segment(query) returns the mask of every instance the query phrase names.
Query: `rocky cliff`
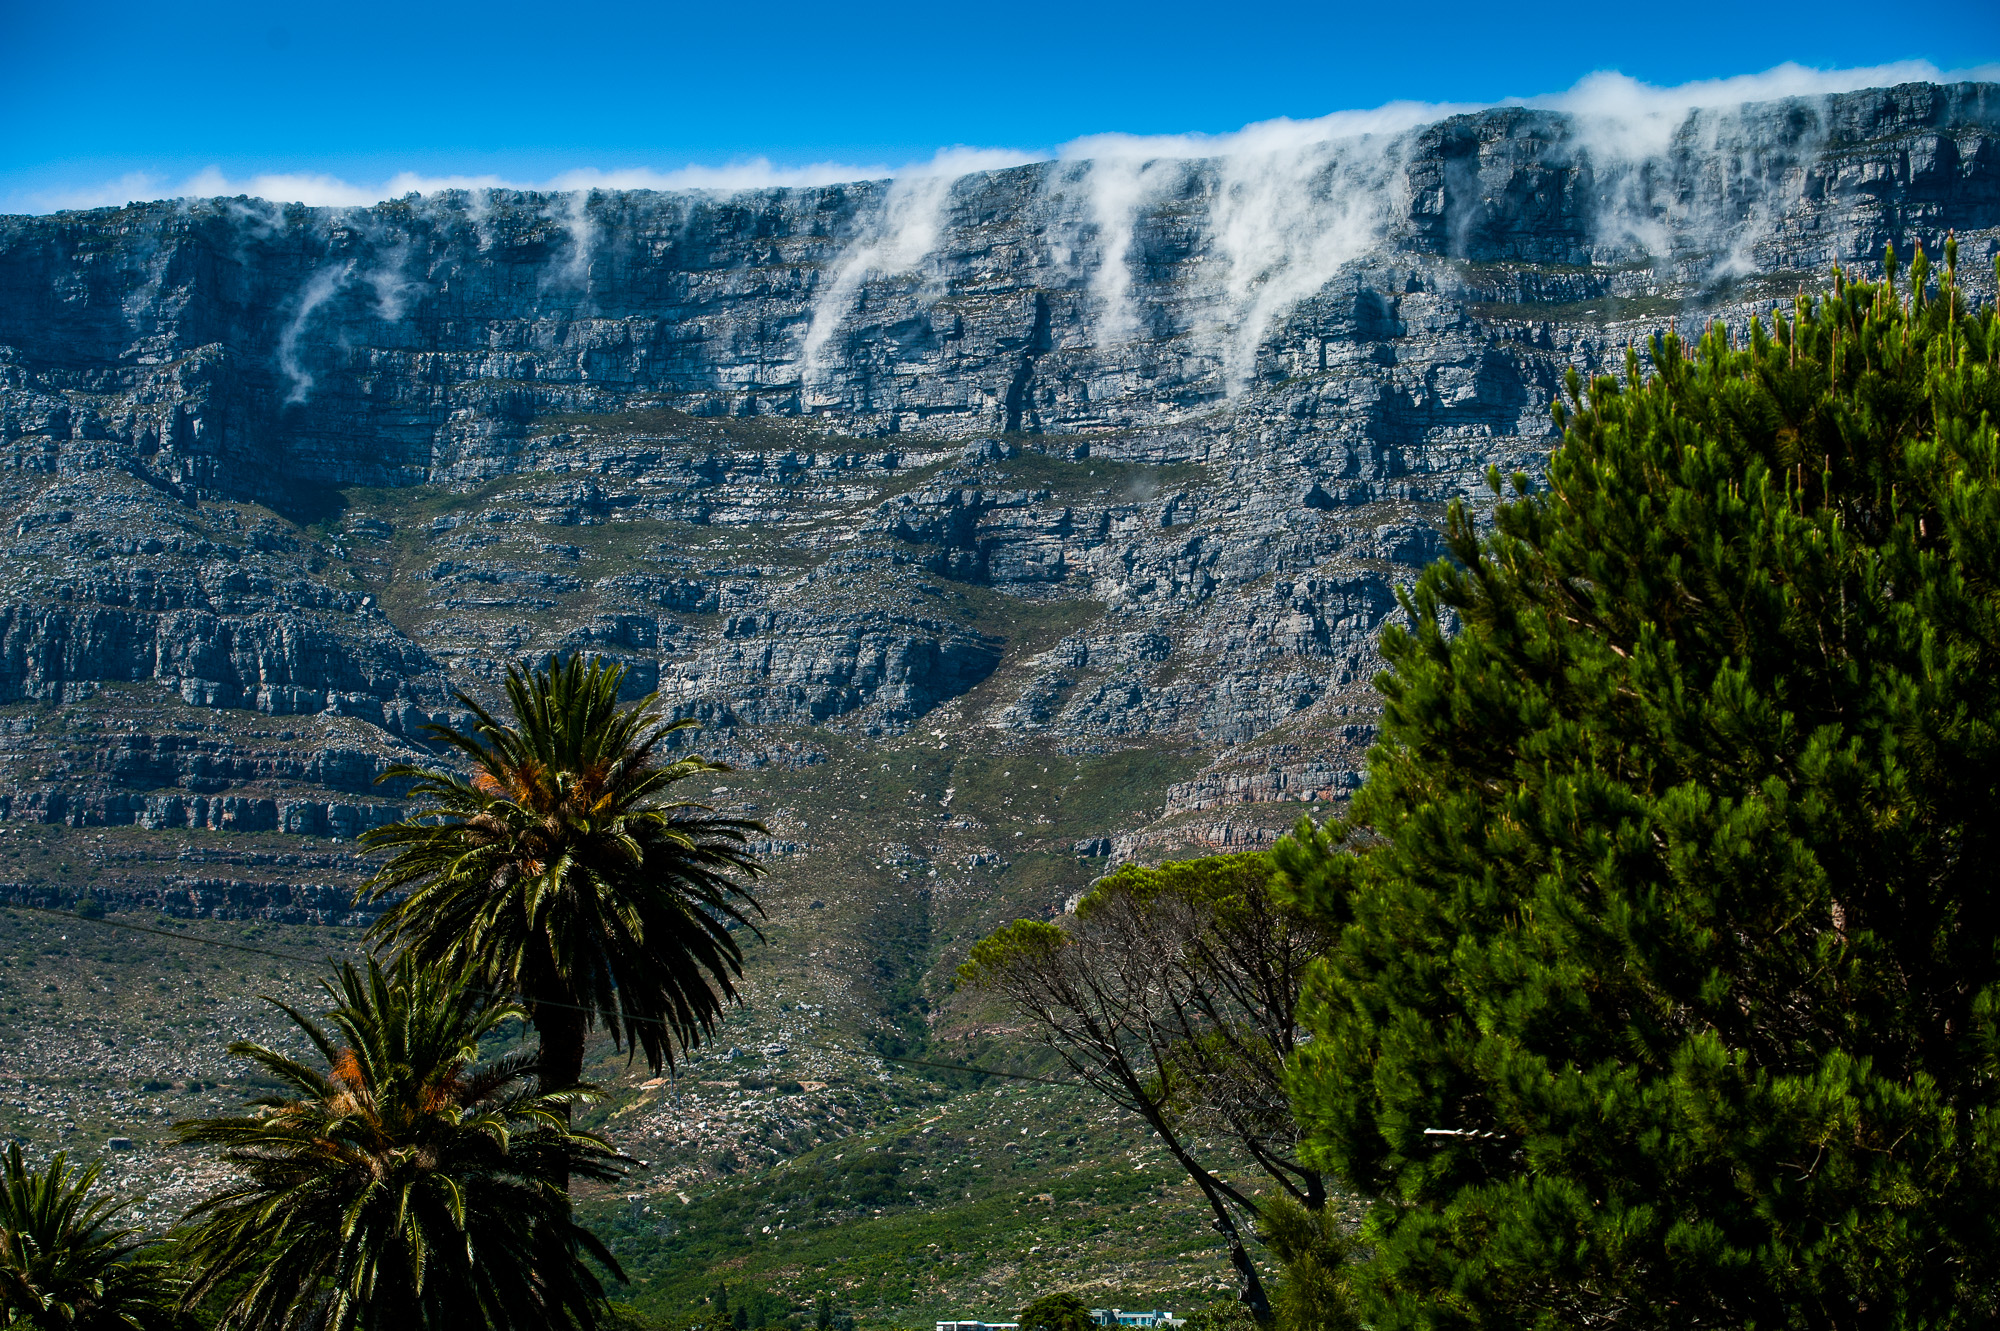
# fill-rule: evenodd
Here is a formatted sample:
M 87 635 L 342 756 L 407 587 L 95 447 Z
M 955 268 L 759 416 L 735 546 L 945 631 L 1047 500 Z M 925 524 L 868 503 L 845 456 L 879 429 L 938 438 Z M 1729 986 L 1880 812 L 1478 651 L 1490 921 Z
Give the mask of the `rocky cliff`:
M 396 807 L 366 783 L 510 659 L 574 647 L 614 656 L 703 726 L 696 743 L 746 766 L 784 864 L 777 900 L 809 896 L 902 968 L 929 966 L 996 910 L 1047 909 L 1116 854 L 1263 842 L 1306 802 L 1352 790 L 1371 730 L 1374 643 L 1453 497 L 1478 495 L 1487 467 L 1534 472 L 1551 442 L 1548 405 L 1565 366 L 1595 367 L 1664 322 L 1741 321 L 1848 265 L 1957 233 L 1969 268 L 2000 240 L 2000 87 L 1918 86 L 1622 120 L 1509 108 L 1354 138 L 1241 144 L 1216 157 L 1107 156 L 992 172 L 726 194 L 453 192 L 338 210 L 219 198 L 0 220 L 1 693 L 8 815 L 73 828 L 229 830 L 242 852 L 227 902 L 282 906 L 277 839 L 351 835 Z

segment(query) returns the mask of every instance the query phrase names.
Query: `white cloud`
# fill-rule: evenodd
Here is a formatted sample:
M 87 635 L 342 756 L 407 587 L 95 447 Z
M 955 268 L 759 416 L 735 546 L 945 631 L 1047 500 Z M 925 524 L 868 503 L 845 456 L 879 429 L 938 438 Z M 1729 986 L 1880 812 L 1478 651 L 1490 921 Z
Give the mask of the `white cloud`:
M 1179 161 L 1216 162 L 1216 193 L 1206 200 L 1218 282 L 1203 304 L 1228 392 L 1235 393 L 1248 381 L 1265 331 L 1300 299 L 1324 286 L 1342 266 L 1366 252 L 1379 237 L 1394 178 L 1383 155 L 1397 135 L 1451 116 L 1487 108 L 1471 104 L 1395 102 L 1371 110 L 1339 112 L 1311 120 L 1276 119 L 1215 135 L 1095 135 L 1062 145 L 1062 160 L 1091 163 L 1084 184 L 1099 239 L 1099 263 L 1090 285 L 1098 304 L 1095 338 L 1101 344 L 1129 338 L 1137 327 L 1129 266 L 1135 222 L 1160 193 L 1180 184 Z M 1639 183 L 1630 168 L 1662 153 L 1693 110 L 1907 83 L 2000 80 L 2000 65 L 1944 72 L 1924 61 L 1822 71 L 1791 63 L 1757 74 L 1657 88 L 1615 72 L 1595 72 L 1564 92 L 1497 102 L 1562 112 L 1573 116 L 1577 141 L 1599 167 L 1609 194 L 1600 230 L 1629 251 L 1659 255 L 1667 250 L 1664 226 L 1639 199 L 1625 197 Z M 1745 252 L 1762 234 L 1764 222 L 1752 217 L 1737 246 Z M 1746 254 L 1731 252 L 1722 264 L 1742 268 Z
M 177 192 L 169 187 L 164 177 L 151 173 L 133 171 L 115 179 L 87 185 L 69 186 L 26 191 L 11 201 L 11 206 L 24 213 L 44 213 L 122 205 L 132 201 L 174 197 Z
M 354 275 L 356 265 L 350 261 L 322 269 L 310 279 L 300 293 L 291 319 L 281 333 L 277 347 L 278 361 L 292 384 L 285 401 L 289 405 L 305 402 L 315 380 L 298 358 L 298 342 L 314 312 L 340 291 Z
M 25 191 L 15 202 L 34 212 L 116 205 L 144 199 L 249 195 L 277 202 L 325 206 L 363 206 L 403 195 L 454 189 L 738 191 L 779 187 L 804 187 L 872 179 L 960 175 L 1057 157 L 1064 160 L 1179 160 L 1295 152 L 1316 144 L 1398 132 L 1489 104 L 1397 101 L 1373 109 L 1340 111 L 1310 120 L 1273 119 L 1221 134 L 1138 135 L 1098 134 L 1072 140 L 1050 153 L 963 147 L 945 148 L 928 160 L 896 166 L 831 162 L 779 167 L 763 156 L 719 165 L 693 164 L 677 167 L 573 168 L 541 181 L 508 179 L 497 175 L 433 175 L 402 171 L 383 181 L 353 182 L 325 173 L 269 173 L 232 178 L 213 166 L 177 183 L 160 173 L 134 172 L 99 184 Z M 1499 103 L 1568 112 L 1622 128 L 1634 156 L 1672 132 L 1690 110 L 1795 96 L 1819 95 L 1912 82 L 2000 81 L 2000 64 L 1944 71 L 1927 61 L 1904 62 L 1829 71 L 1789 63 L 1757 73 L 1659 88 L 1611 71 L 1594 72 L 1560 93 L 1505 98 Z
M 844 249 L 827 283 L 817 295 L 802 345 L 803 377 L 809 386 L 819 377 L 824 350 L 850 309 L 863 281 L 872 274 L 891 275 L 921 270 L 936 243 L 953 184 L 967 175 L 1022 165 L 1040 158 L 1011 150 L 955 147 L 940 150 L 930 160 L 899 169 L 878 213 L 866 222 L 860 235 Z
M 1527 106 L 1610 120 L 1677 125 L 1690 110 L 1810 95 L 1822 95 L 1915 82 L 2000 82 L 2000 63 L 1945 71 L 1926 61 L 1905 61 L 1875 66 L 1820 71 L 1790 62 L 1764 72 L 1663 87 L 1646 84 L 1615 71 L 1596 71 L 1560 93 L 1505 98 L 1496 103 L 1392 102 L 1373 109 L 1340 111 L 1314 119 L 1277 118 L 1219 134 L 1138 135 L 1105 134 L 1082 137 L 1061 146 L 1057 155 L 1066 160 L 1184 160 L 1294 151 L 1316 144 L 1373 135 L 1395 134 L 1449 117 L 1499 106 Z
M 762 157 L 717 166 L 574 168 L 541 181 L 403 172 L 376 183 L 355 183 L 325 173 L 273 173 L 231 178 L 214 166 L 176 184 L 157 174 L 136 173 L 93 187 L 53 191 L 26 200 L 39 211 L 100 206 L 145 198 L 250 196 L 279 203 L 350 208 L 408 195 L 468 190 L 470 218 L 487 244 L 488 189 L 555 191 L 547 213 L 570 233 L 570 254 L 552 276 L 587 294 L 595 234 L 588 199 L 594 190 L 739 191 L 887 179 L 892 181 L 839 251 L 815 296 L 799 350 L 807 386 L 820 380 L 832 345 L 870 279 L 910 277 L 928 285 L 935 276 L 932 260 L 959 179 L 1054 157 L 1080 192 L 1050 250 L 1065 265 L 1079 246 L 1096 252 L 1088 286 L 1094 308 L 1093 337 L 1101 346 L 1131 338 L 1141 327 L 1132 292 L 1135 228 L 1154 202 L 1200 178 L 1214 262 L 1201 270 L 1211 288 L 1194 316 L 1230 394 L 1250 380 L 1267 330 L 1378 241 L 1394 198 L 1398 136 L 1448 116 L 1485 109 L 1482 105 L 1404 101 L 1310 119 L 1274 119 L 1222 134 L 1086 135 L 1048 153 L 956 146 L 899 167 L 826 162 L 781 167 Z M 1562 92 L 1496 102 L 1572 115 L 1576 144 L 1598 169 L 1602 194 L 1597 244 L 1614 258 L 1666 255 L 1671 227 L 1644 189 L 1642 164 L 1662 153 L 1696 110 L 1915 82 L 2000 81 L 2000 64 L 1948 71 L 1914 61 L 1826 71 L 1788 63 L 1760 73 L 1657 88 L 1613 71 L 1595 72 Z M 301 294 L 279 351 L 297 401 L 311 389 L 311 376 L 294 354 L 299 335 L 316 309 L 352 280 L 367 280 L 384 317 L 396 318 L 414 285 L 399 250 L 366 274 L 336 267 L 314 275 Z M 1725 268 L 1748 266 L 1770 220 L 1756 211 L 1735 221 L 1736 248 L 1719 262 Z M 1712 115 L 1697 123 L 1698 133 L 1714 135 L 1730 118 Z
M 1799 96 L 1824 95 L 1913 82 L 1947 83 L 2000 81 L 2000 63 L 1946 71 L 1927 61 L 1916 60 L 1847 69 L 1819 70 L 1789 62 L 1763 72 L 1694 82 L 1663 88 L 1645 84 L 1612 70 L 1593 73 L 1565 92 L 1530 98 L 1510 99 L 1505 103 L 1539 106 L 1561 111 L 1628 116 L 1641 113 L 1684 112 L 1693 108 L 1727 106 Z
M 30 192 L 21 199 L 29 211 L 44 212 L 112 206 L 163 198 L 247 197 L 319 207 L 366 206 L 414 193 L 426 195 L 448 190 L 510 189 L 557 192 L 600 190 L 706 191 L 726 193 L 781 187 L 807 187 L 874 179 L 962 175 L 1020 165 L 1047 156 L 1010 150 L 961 148 L 941 149 L 933 158 L 899 167 L 825 162 L 782 168 L 761 157 L 719 166 L 696 164 L 664 171 L 648 167 L 570 169 L 541 181 L 509 179 L 498 175 L 430 175 L 403 171 L 378 184 L 354 183 L 327 173 L 268 173 L 232 178 L 213 165 L 177 183 L 157 173 L 134 172 L 96 185 Z
M 543 183 L 513 187 L 567 191 L 584 189 L 677 191 L 698 190 L 733 192 L 780 187 L 809 187 L 889 176 L 893 172 L 886 166 L 861 166 L 827 162 L 792 168 L 775 167 L 768 159 L 761 157 L 720 166 L 692 165 L 664 172 L 647 167 L 612 169 L 582 168 L 563 172 Z

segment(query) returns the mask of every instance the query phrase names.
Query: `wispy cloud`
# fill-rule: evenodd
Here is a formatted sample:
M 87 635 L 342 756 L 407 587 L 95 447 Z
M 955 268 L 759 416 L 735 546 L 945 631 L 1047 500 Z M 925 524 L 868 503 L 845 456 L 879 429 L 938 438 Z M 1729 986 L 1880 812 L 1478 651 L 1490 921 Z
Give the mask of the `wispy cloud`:
M 1180 188 L 1184 161 L 1214 162 L 1215 191 L 1206 201 L 1216 286 L 1202 309 L 1211 326 L 1227 392 L 1237 393 L 1252 375 L 1266 333 L 1300 298 L 1319 289 L 1379 240 L 1391 184 L 1386 155 L 1399 135 L 1450 116 L 1485 109 L 1475 104 L 1399 102 L 1306 120 L 1276 119 L 1217 135 L 1097 135 L 1075 140 L 1059 150 L 1064 160 L 1087 165 L 1082 181 L 1099 238 L 1100 256 L 1090 287 L 1098 306 L 1094 337 L 1102 344 L 1132 336 L 1138 325 L 1128 258 L 1138 217 L 1165 192 Z M 1651 86 L 1615 72 L 1594 73 L 1562 93 L 1507 99 L 1494 105 L 1530 106 L 1569 114 L 1610 195 L 1600 228 L 1629 250 L 1663 256 L 1669 247 L 1655 213 L 1619 191 L 1636 183 L 1626 168 L 1660 155 L 1696 110 L 1907 83 L 2000 80 L 2000 65 L 1946 72 L 1922 61 L 1855 69 L 1817 70 L 1790 63 L 1762 73 L 1668 87 Z M 1761 231 L 1755 225 L 1739 228 L 1741 245 L 1750 246 Z
M 1066 160 L 1160 160 L 1222 158 L 1290 152 L 1319 143 L 1399 133 L 1452 116 L 1502 106 L 1526 106 L 1609 120 L 1666 123 L 1670 132 L 1692 110 L 1919 82 L 2000 82 L 2000 63 L 1944 71 L 1928 61 L 1905 61 L 1875 66 L 1822 71 L 1789 62 L 1764 72 L 1663 87 L 1647 84 L 1614 71 L 1593 72 L 1564 92 L 1512 97 L 1492 103 L 1397 101 L 1367 110 L 1345 110 L 1310 119 L 1277 118 L 1219 134 L 1136 135 L 1104 134 L 1082 137 L 1061 146 L 1057 155 Z
M 1049 152 L 957 147 L 903 166 L 834 162 L 782 167 L 761 156 L 720 165 L 690 164 L 679 167 L 573 168 L 543 180 L 516 180 L 492 174 L 444 176 L 402 171 L 384 180 L 355 182 L 325 173 L 266 173 L 233 178 L 214 166 L 179 181 L 160 173 L 131 173 L 97 184 L 22 191 L 11 205 L 34 213 L 107 206 L 148 199 L 247 195 L 276 202 L 326 206 L 363 206 L 391 198 L 456 189 L 741 191 L 889 178 L 912 179 L 996 169 L 1038 160 L 1136 161 L 1228 157 L 1292 151 L 1314 144 L 1399 132 L 1489 105 L 1520 105 L 1568 112 L 1629 127 L 1637 140 L 1668 133 L 1693 109 L 1788 97 L 1825 94 L 1911 82 L 2000 81 L 2000 63 L 1945 71 L 1926 61 L 1828 70 L 1789 63 L 1758 73 L 1659 87 L 1611 71 L 1592 73 L 1562 92 L 1508 98 L 1490 104 L 1401 101 L 1309 119 L 1274 119 L 1220 134 L 1137 135 L 1103 134 L 1080 137 Z
M 31 192 L 20 201 L 31 211 L 44 212 L 112 206 L 153 199 L 249 196 L 275 202 L 331 207 L 366 206 L 389 199 L 454 190 L 514 189 L 559 192 L 602 190 L 711 191 L 729 193 L 780 187 L 806 187 L 874 179 L 959 175 L 1023 164 L 1048 155 L 1010 150 L 957 147 L 941 150 L 933 158 L 900 166 L 827 162 L 783 168 L 762 157 L 717 166 L 694 164 L 666 171 L 647 167 L 570 169 L 543 180 L 516 180 L 497 175 L 429 175 L 403 171 L 380 183 L 355 183 L 326 173 L 267 173 L 234 178 L 211 166 L 177 183 L 162 174 L 132 173 L 96 185 Z

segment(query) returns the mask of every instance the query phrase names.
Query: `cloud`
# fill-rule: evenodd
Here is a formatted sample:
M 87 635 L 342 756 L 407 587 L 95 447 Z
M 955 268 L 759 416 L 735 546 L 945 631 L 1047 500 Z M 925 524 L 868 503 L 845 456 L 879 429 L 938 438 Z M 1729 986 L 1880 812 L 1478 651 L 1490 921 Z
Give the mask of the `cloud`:
M 353 182 L 325 173 L 267 173 L 233 178 L 213 166 L 177 183 L 160 173 L 135 172 L 96 184 L 24 191 L 12 203 L 34 213 L 115 205 L 146 199 L 248 195 L 276 202 L 338 207 L 363 206 L 413 193 L 501 188 L 563 192 L 591 189 L 736 192 L 881 179 L 961 175 L 1049 159 L 1142 162 L 1289 153 L 1328 142 L 1400 133 L 1448 116 L 1502 104 L 1562 111 L 1622 128 L 1633 156 L 1671 132 L 1691 110 L 1796 96 L 1821 95 L 1908 82 L 2000 81 L 2000 63 L 1945 71 L 1926 61 L 1903 62 L 1830 71 L 1788 63 L 1763 72 L 1662 87 L 1646 84 L 1614 71 L 1596 71 L 1561 92 L 1506 98 L 1491 104 L 1397 101 L 1370 109 L 1336 111 L 1320 118 L 1264 120 L 1227 133 L 1162 135 L 1099 134 L 1080 137 L 1047 152 L 969 147 L 944 148 L 929 159 L 897 166 L 826 161 L 796 166 L 778 166 L 765 157 L 664 169 L 641 165 L 617 168 L 578 167 L 535 182 L 492 175 L 433 175 L 404 171 L 379 182 Z
M 539 184 L 516 184 L 514 188 L 566 191 L 597 189 L 601 190 L 706 191 L 733 192 L 784 187 L 812 187 L 864 179 L 882 179 L 894 173 L 887 166 L 865 166 L 826 162 L 791 168 L 776 167 L 766 158 L 760 157 L 721 166 L 691 165 L 666 172 L 643 166 L 618 169 L 580 168 L 565 172 Z
M 310 279 L 300 293 L 292 317 L 282 331 L 277 345 L 277 359 L 291 386 L 285 401 L 289 405 L 305 402 L 315 380 L 299 359 L 298 346 L 301 336 L 315 311 L 341 290 L 354 275 L 356 265 L 350 261 L 321 269 Z
M 941 149 L 928 161 L 906 165 L 893 173 L 898 179 L 943 176 L 953 179 L 972 174 L 1006 169 L 1049 159 L 1049 154 L 1006 149 L 955 146 Z
M 250 196 L 279 203 L 351 208 L 409 195 L 462 190 L 484 246 L 489 190 L 518 189 L 554 192 L 545 212 L 568 232 L 571 251 L 552 277 L 587 295 L 596 234 L 590 207 L 592 191 L 742 191 L 888 179 L 889 184 L 862 214 L 817 287 L 798 351 L 808 391 L 823 380 L 837 340 L 871 279 L 935 280 L 934 254 L 960 179 L 1053 158 L 1073 200 L 1049 242 L 1058 265 L 1086 254 L 1094 340 L 1100 346 L 1126 341 L 1142 331 L 1132 289 L 1138 227 L 1160 198 L 1196 187 L 1194 205 L 1205 211 L 1212 258 L 1195 280 L 1205 287 L 1187 315 L 1232 396 L 1253 378 L 1268 329 L 1379 241 L 1393 200 L 1401 136 L 1446 117 L 1485 109 L 1484 104 L 1401 101 L 1309 119 L 1274 118 L 1222 134 L 1090 135 L 1045 152 L 954 146 L 901 166 L 825 162 L 780 167 L 763 156 L 722 165 L 578 167 L 539 181 L 408 172 L 360 185 L 326 173 L 275 173 L 232 178 L 213 166 L 177 184 L 144 172 L 31 200 L 41 210 L 118 204 L 136 198 Z M 1711 205 L 1653 199 L 1644 170 L 1692 122 L 1698 137 L 1727 133 L 1727 113 L 1689 120 L 1696 111 L 1914 82 L 2000 81 L 2000 65 L 1946 71 L 1919 60 L 1852 69 L 1822 70 L 1789 63 L 1758 73 L 1659 88 L 1610 70 L 1593 73 L 1562 92 L 1504 99 L 1490 105 L 1544 109 L 1572 116 L 1575 147 L 1592 161 L 1600 180 L 1597 252 L 1612 259 L 1667 259 L 1673 229 L 1665 212 Z M 352 280 L 369 282 L 383 317 L 397 318 L 413 285 L 400 250 L 366 273 L 330 268 L 308 281 L 281 341 L 280 358 L 297 401 L 313 386 L 295 346 L 316 309 Z M 1750 266 L 1771 222 L 1753 188 L 1749 214 L 1726 219 L 1734 247 L 1716 263 L 1717 272 Z M 1756 170 L 1730 157 L 1730 171 Z
M 1634 116 L 1640 114 L 1680 113 L 1697 108 L 1729 106 L 1791 97 L 1824 95 L 1915 82 L 1940 83 L 2000 81 L 2000 63 L 1945 71 L 1927 61 L 1916 60 L 1845 69 L 1820 70 L 1789 62 L 1763 72 L 1694 82 L 1663 88 L 1645 84 L 1614 71 L 1592 73 L 1564 92 L 1503 102 L 1585 114 Z
M 499 189 L 568 193 L 595 190 L 709 191 L 727 193 L 774 188 L 798 188 L 875 179 L 957 176 L 1040 161 L 1047 155 L 1000 149 L 954 147 L 940 150 L 933 158 L 899 167 L 826 162 L 783 168 L 762 157 L 716 166 L 696 164 L 665 171 L 647 167 L 569 169 L 545 180 L 516 180 L 496 175 L 431 175 L 403 171 L 378 184 L 354 183 L 327 173 L 266 173 L 234 178 L 213 165 L 177 183 L 158 173 L 134 172 L 99 184 L 26 193 L 19 201 L 32 213 L 94 208 L 165 198 L 253 197 L 279 203 L 298 203 L 316 207 L 363 207 L 412 194 Z
M 928 160 L 898 170 L 878 212 L 869 219 L 856 239 L 845 247 L 828 281 L 816 296 L 801 348 L 804 381 L 810 386 L 820 377 L 825 349 L 851 308 L 862 283 L 871 275 L 893 275 L 921 269 L 936 244 L 954 182 L 974 173 L 1006 169 L 1042 159 L 1036 155 L 1007 150 L 954 147 L 941 150 Z
M 1450 116 L 1487 108 L 1472 104 L 1400 102 L 1311 119 L 1275 119 L 1217 135 L 1094 135 L 1061 146 L 1062 161 L 1089 164 L 1084 186 L 1098 239 L 1099 259 L 1089 287 L 1098 307 L 1094 335 L 1100 346 L 1133 336 L 1139 324 L 1131 293 L 1130 257 L 1137 220 L 1162 194 L 1178 186 L 1184 161 L 1214 162 L 1216 190 L 1206 201 L 1216 287 L 1199 306 L 1207 317 L 1227 392 L 1238 393 L 1252 374 L 1265 332 L 1301 298 L 1319 289 L 1378 240 L 1392 183 L 1384 156 L 1397 136 Z M 1559 111 L 1574 117 L 1577 142 L 1598 167 L 1608 196 L 1599 230 L 1628 257 L 1666 254 L 1665 224 L 1638 194 L 1642 181 L 1632 168 L 1663 153 L 1694 111 L 1907 83 L 2000 80 L 2000 65 L 1948 72 L 1915 60 L 1857 69 L 1817 70 L 1790 63 L 1756 74 L 1657 88 L 1616 72 L 1595 72 L 1563 92 L 1495 103 Z M 1753 215 L 1738 230 L 1737 245 L 1718 268 L 1741 269 L 1769 222 Z
M 122 205 L 133 201 L 174 197 L 176 192 L 167 185 L 165 177 L 148 172 L 131 172 L 111 180 L 91 184 L 30 190 L 19 194 L 10 200 L 8 206 L 20 212 L 34 214 Z
M 1906 61 L 1874 66 L 1822 71 L 1790 62 L 1763 72 L 1662 87 L 1643 83 L 1615 71 L 1594 72 L 1563 92 L 1506 98 L 1494 103 L 1396 101 L 1372 109 L 1339 111 L 1314 119 L 1277 118 L 1219 134 L 1138 135 L 1104 134 L 1083 137 L 1060 146 L 1058 156 L 1065 160 L 1185 160 L 1290 152 L 1321 143 L 1404 132 L 1452 116 L 1503 106 L 1524 106 L 1607 120 L 1667 123 L 1669 134 L 1691 110 L 1802 96 L 1824 95 L 1913 82 L 1947 83 L 2000 81 L 2000 63 L 1945 71 L 1926 61 Z

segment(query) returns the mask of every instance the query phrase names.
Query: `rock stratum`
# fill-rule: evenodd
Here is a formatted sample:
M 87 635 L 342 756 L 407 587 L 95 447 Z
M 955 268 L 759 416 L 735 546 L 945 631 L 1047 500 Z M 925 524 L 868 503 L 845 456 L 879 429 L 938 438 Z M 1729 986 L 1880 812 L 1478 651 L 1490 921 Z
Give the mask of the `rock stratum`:
M 1003 913 L 1048 911 L 1116 858 L 1266 843 L 1307 805 L 1354 789 L 1372 729 L 1376 642 L 1453 498 L 1480 500 L 1487 468 L 1535 473 L 1553 442 L 1549 405 L 1565 368 L 1611 365 L 1655 327 L 1747 319 L 1849 267 L 1957 233 L 1976 284 L 2000 242 L 2000 86 L 1919 85 L 1619 120 L 1512 107 L 1343 139 L 1239 142 L 1217 157 L 1110 157 L 818 187 L 718 193 L 456 191 L 338 210 L 219 198 L 0 220 L 0 814 L 38 832 L 0 860 L 14 895 L 55 900 L 84 887 L 178 911 L 340 918 L 339 892 L 293 885 L 361 872 L 338 844 L 400 808 L 374 778 L 513 661 L 577 647 L 617 659 L 700 727 L 690 742 L 743 768 L 712 795 L 769 821 L 775 938 L 852 939 L 822 992 L 879 1022 L 907 1021 L 935 969 Z

